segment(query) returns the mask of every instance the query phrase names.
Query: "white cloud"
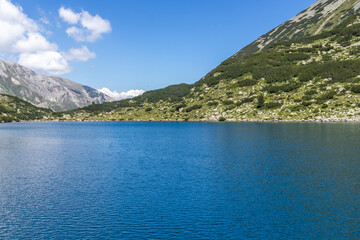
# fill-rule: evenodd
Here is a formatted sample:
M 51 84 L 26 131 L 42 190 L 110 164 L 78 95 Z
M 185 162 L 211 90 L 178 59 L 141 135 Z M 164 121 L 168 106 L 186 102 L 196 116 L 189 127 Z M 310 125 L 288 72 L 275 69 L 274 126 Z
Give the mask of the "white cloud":
M 62 20 L 70 24 L 77 24 L 80 19 L 81 14 L 79 13 L 75 13 L 70 9 L 66 9 L 63 7 L 61 7 L 58 12 L 59 12 L 59 16 L 63 19 Z
M 57 53 L 58 48 L 57 44 L 48 41 L 41 32 L 42 28 L 35 21 L 24 14 L 21 6 L 15 5 L 9 0 L 0 0 L 0 28 L 2 32 L 0 35 L 0 53 L 11 58 L 16 58 L 18 63 L 34 70 L 40 71 L 44 73 L 57 74 L 62 74 L 70 71 L 70 66 L 64 57 L 58 52 Z
M 0 50 L 8 52 L 11 48 L 12 44 L 18 39 L 22 37 L 25 31 L 23 26 L 0 20 L 0 28 L 2 32 L 2 34 L 0 34 Z
M 109 89 L 104 87 L 104 88 L 97 90 L 107 95 L 116 100 L 126 99 L 128 98 L 132 98 L 141 95 L 146 91 L 143 90 L 136 89 L 134 90 L 130 90 L 126 92 L 122 92 L 118 93 L 117 91 L 112 91 Z
M 53 50 L 53 51 L 58 49 L 58 47 L 55 43 L 51 43 L 47 41 L 45 37 L 39 33 L 33 32 L 31 32 L 27 34 L 27 38 L 22 39 L 16 42 L 14 46 L 14 51 L 17 52 L 22 52 L 22 53 L 26 52 L 30 52 L 45 51 Z
M 23 38 L 26 32 L 30 32 L 38 31 L 39 27 L 33 20 L 29 18 L 22 12 L 22 7 L 13 5 L 9 0 L 0 0 L 0 27 L 1 31 L 0 38 L 0 50 L 5 51 L 9 51 L 11 45 L 19 39 Z
M 90 51 L 86 46 L 82 46 L 81 48 L 72 48 L 67 52 L 63 54 L 66 60 L 73 61 L 87 61 L 96 57 L 96 55 L 95 53 Z
M 49 73 L 54 75 L 58 75 L 70 72 L 72 70 L 71 69 L 68 63 L 64 57 L 59 53 L 55 51 L 40 51 L 42 52 L 32 53 L 21 53 L 19 57 L 19 64 L 27 67 L 34 70 L 42 72 Z
M 75 13 L 72 9 L 66 9 L 62 7 L 59 10 L 59 16 L 66 22 L 73 25 L 78 24 L 77 26 L 72 26 L 67 29 L 66 32 L 68 36 L 80 42 L 93 42 L 101 38 L 103 34 L 111 32 L 111 23 L 107 20 L 102 18 L 98 15 L 93 16 L 88 11 L 83 11 L 79 13 Z
M 50 26 L 48 19 L 43 17 L 36 21 L 28 17 L 23 11 L 22 7 L 14 4 L 9 0 L 0 0 L 0 27 L 1 31 L 0 38 L 0 57 L 7 59 L 17 60 L 18 63 L 34 70 L 49 74 L 58 75 L 70 72 L 71 68 L 68 61 L 86 61 L 96 57 L 96 53 L 92 52 L 85 46 L 78 48 L 72 48 L 67 51 L 60 51 L 57 44 L 48 40 L 46 33 L 48 32 L 43 24 Z M 61 19 L 70 24 L 79 24 L 68 28 L 67 33 L 71 36 L 79 41 L 94 41 L 100 38 L 102 34 L 112 31 L 111 30 L 110 22 L 97 15 L 93 16 L 85 11 L 78 13 L 73 12 L 71 9 L 61 8 L 58 10 Z
M 80 21 L 82 26 L 88 30 L 90 31 L 90 33 L 87 38 L 87 41 L 93 42 L 100 38 L 102 34 L 111 32 L 111 26 L 109 21 L 105 19 L 103 19 L 99 16 L 97 15 L 93 16 L 88 13 L 86 11 L 82 13 L 82 16 Z
M 85 30 L 74 26 L 67 29 L 66 32 L 68 35 L 70 37 L 74 39 L 79 42 L 85 42 L 87 39 L 87 34 Z

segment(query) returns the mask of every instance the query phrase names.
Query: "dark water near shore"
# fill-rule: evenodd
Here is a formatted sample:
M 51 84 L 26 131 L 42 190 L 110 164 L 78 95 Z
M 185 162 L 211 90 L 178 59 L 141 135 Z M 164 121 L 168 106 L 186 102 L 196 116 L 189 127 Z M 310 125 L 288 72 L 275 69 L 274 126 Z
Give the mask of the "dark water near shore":
M 25 123 L 0 125 L 0 239 L 46 238 L 59 239 L 106 239 L 111 238 L 132 239 L 136 238 L 145 239 L 360 239 L 360 124 L 272 123 L 122 123 Z

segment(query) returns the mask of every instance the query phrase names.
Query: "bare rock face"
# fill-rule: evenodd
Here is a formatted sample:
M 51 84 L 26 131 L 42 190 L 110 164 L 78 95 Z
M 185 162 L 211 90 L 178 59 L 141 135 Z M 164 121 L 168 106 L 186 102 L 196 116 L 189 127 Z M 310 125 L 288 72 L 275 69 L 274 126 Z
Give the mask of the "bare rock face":
M 49 108 L 55 111 L 71 110 L 77 108 L 86 106 L 95 103 L 102 103 L 112 101 L 114 100 L 112 98 L 88 86 L 79 84 L 64 78 L 43 75 L 35 72 L 18 64 L 7 62 L 0 60 L 0 94 L 5 94 L 15 96 L 36 106 L 40 107 Z
M 350 15 L 360 12 L 360 0 L 319 0 L 293 18 L 277 27 L 259 38 L 235 54 L 233 57 L 242 56 L 256 52 L 266 47 L 271 44 L 278 42 L 297 39 L 318 34 L 324 31 L 331 30 L 343 21 L 340 21 Z

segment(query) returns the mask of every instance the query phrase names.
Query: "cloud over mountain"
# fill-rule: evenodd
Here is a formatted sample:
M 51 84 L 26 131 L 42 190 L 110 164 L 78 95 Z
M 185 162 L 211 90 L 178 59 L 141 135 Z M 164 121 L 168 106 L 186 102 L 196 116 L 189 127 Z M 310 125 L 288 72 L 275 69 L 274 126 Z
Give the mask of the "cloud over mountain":
M 104 88 L 97 90 L 103 93 L 116 100 L 120 100 L 124 99 L 131 98 L 141 95 L 146 91 L 143 90 L 135 89 L 127 91 L 128 92 L 120 92 L 120 93 L 116 91 L 112 91 L 109 89 L 104 87 Z
M 0 0 L 0 29 L 2 29 L 0 36 L 0 52 L 4 57 L 9 56 L 20 64 L 43 73 L 59 75 L 70 72 L 72 69 L 69 62 L 74 61 L 87 61 L 96 57 L 95 53 L 90 51 L 87 46 L 75 47 L 71 48 L 67 51 L 61 50 L 57 43 L 51 41 L 46 37 L 48 30 L 44 28 L 49 27 L 49 20 L 44 21 L 44 17 L 37 21 L 27 16 L 20 5 L 16 5 L 9 0 Z M 75 25 L 67 29 L 67 34 L 77 41 L 81 41 L 92 42 L 100 38 L 102 34 L 110 32 L 111 30 L 110 22 L 97 15 L 94 16 L 86 11 L 76 13 L 69 9 L 62 8 L 59 9 L 59 15 L 64 22 Z
M 49 73 L 53 75 L 58 75 L 70 72 L 71 70 L 70 66 L 66 60 L 59 52 L 55 51 L 40 51 L 42 52 L 30 53 L 21 53 L 18 60 L 19 64 L 27 67 L 34 70 Z
M 10 0 L 0 0 L 0 27 L 2 30 L 2 34 L 0 34 L 0 52 L 7 54 L 15 54 L 18 58 L 19 63 L 35 70 L 52 74 L 61 74 L 69 72 L 70 68 L 68 63 L 58 51 L 58 47 L 56 43 L 49 42 L 41 32 L 41 28 L 37 22 L 26 15 L 21 7 L 22 6 L 14 5 Z

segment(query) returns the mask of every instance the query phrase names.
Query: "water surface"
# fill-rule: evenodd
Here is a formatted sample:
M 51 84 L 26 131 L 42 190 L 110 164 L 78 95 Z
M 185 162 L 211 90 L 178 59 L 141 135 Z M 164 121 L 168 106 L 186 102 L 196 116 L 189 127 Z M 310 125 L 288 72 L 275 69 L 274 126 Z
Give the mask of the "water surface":
M 330 124 L 298 123 L 150 123 L 112 122 L 108 123 L 21 123 L 0 125 L 0 238 L 11 239 L 27 238 L 78 239 L 138 238 L 143 239 L 360 239 L 360 124 L 340 123 Z

